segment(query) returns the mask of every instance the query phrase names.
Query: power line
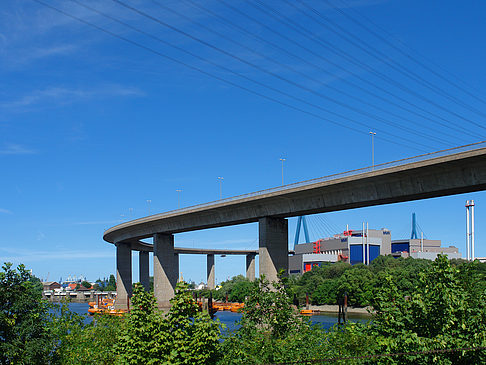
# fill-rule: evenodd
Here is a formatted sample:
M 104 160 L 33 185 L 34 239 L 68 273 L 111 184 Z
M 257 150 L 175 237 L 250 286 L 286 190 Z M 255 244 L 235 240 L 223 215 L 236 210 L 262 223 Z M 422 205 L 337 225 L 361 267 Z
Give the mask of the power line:
M 158 37 L 137 28 L 112 16 L 97 10 L 76 0 L 71 0 L 79 5 L 91 10 L 96 13 L 121 24 L 133 30 L 150 37 L 164 44 L 211 64 L 223 70 L 231 73 L 252 82 L 276 92 L 305 104 L 313 107 L 325 112 L 337 115 L 339 117 L 344 118 L 344 116 L 329 111 L 315 104 L 291 94 L 284 92 L 281 90 L 265 84 L 256 80 L 250 78 L 240 73 L 234 71 L 224 66 L 218 64 L 212 61 L 202 57 L 181 47 L 172 44 Z M 352 119 L 348 119 L 356 124 L 366 127 L 368 125 Z M 389 134 L 398 138 L 402 138 L 404 137 L 396 136 L 387 132 Z M 411 141 L 405 138 L 406 140 Z M 421 146 L 428 147 L 423 145 Z
M 443 142 L 440 138 L 421 132 L 416 131 L 391 121 L 385 119 L 361 109 L 342 102 L 336 99 L 280 75 L 272 71 L 270 71 L 252 62 L 246 60 L 202 39 L 187 32 L 145 12 L 120 0 L 111 0 L 130 10 L 159 24 L 201 44 L 249 66 L 254 68 L 259 71 L 267 74 L 277 79 L 299 88 L 323 99 L 328 100 L 336 104 L 360 114 L 367 116 L 369 118 L 381 121 L 383 123 L 394 126 L 399 129 L 406 131 L 419 137 L 426 135 L 430 138 L 441 141 L 442 144 L 451 145 L 447 142 Z M 328 110 L 324 111 L 339 118 L 347 119 L 357 124 L 363 124 L 339 113 Z M 413 143 L 417 143 L 416 141 L 412 141 L 402 136 L 398 137 Z
M 80 22 L 96 29 L 100 31 L 132 45 L 176 63 L 227 84 L 238 88 L 247 92 L 287 107 L 294 110 L 316 118 L 336 125 L 361 134 L 366 134 L 368 133 L 357 129 L 335 121 L 285 102 L 238 84 L 206 71 L 196 66 L 191 65 L 185 62 L 160 52 L 154 49 L 122 36 L 88 21 L 71 14 L 45 2 L 40 0 L 31 0 Z M 381 138 L 382 140 L 408 148 L 412 148 L 412 145 L 407 145 L 385 138 Z M 413 142 L 416 146 L 419 143 Z
M 259 6 L 249 0 L 245 0 L 255 8 L 274 18 L 298 32 L 306 36 L 304 33 L 308 33 L 308 36 L 324 48 L 342 57 L 361 68 L 372 73 L 381 79 L 397 87 L 411 95 L 416 97 L 438 108 L 463 120 L 481 128 L 486 129 L 485 127 L 473 121 L 443 107 L 432 100 L 403 85 L 387 76 L 381 72 L 375 70 L 366 64 L 358 61 L 336 45 L 332 44 L 311 32 L 287 17 L 281 14 L 278 10 L 272 8 L 258 0 L 255 2 L 261 5 Z M 284 0 L 291 6 L 295 8 L 299 11 L 319 24 L 323 25 L 329 29 L 329 26 L 309 15 L 304 11 L 295 6 L 293 3 Z M 342 36 L 342 35 L 331 28 L 330 30 L 335 33 Z M 272 12 L 278 14 L 278 17 L 272 14 Z M 266 10 L 261 7 L 267 8 L 271 10 Z M 365 49 L 361 47 L 366 52 L 370 52 Z
M 368 43 L 364 42 L 363 40 L 347 31 L 347 30 L 337 24 L 314 8 L 306 4 L 300 0 L 296 0 L 301 4 L 315 13 L 321 18 L 325 20 L 325 22 L 320 21 L 314 17 L 309 15 L 304 11 L 300 9 L 294 4 L 288 0 L 284 0 L 285 2 L 301 12 L 308 17 L 333 32 L 371 56 L 386 64 L 395 70 L 417 82 L 422 84 L 429 89 L 437 93 L 444 93 L 440 90 L 438 91 L 425 80 L 421 77 L 410 70 L 406 72 L 402 70 L 397 66 L 387 60 L 387 56 Z M 453 111 L 448 109 L 428 98 L 408 88 L 401 85 L 408 92 L 416 95 L 428 103 L 480 128 L 486 130 L 486 127 Z M 370 52 L 370 49 L 379 54 L 381 54 L 381 58 Z M 331 24 L 340 30 L 340 33 L 328 25 Z M 366 47 L 362 46 L 359 42 L 366 44 Z M 261 5 L 261 1 L 256 0 Z M 350 36 L 345 36 L 344 34 L 348 34 Z M 334 44 L 333 48 L 337 48 Z
M 365 47 L 359 47 L 370 55 L 372 54 L 366 50 L 370 49 L 378 54 L 380 56 L 372 55 L 377 59 L 391 67 L 405 76 L 423 85 L 430 90 L 444 97 L 470 111 L 484 117 L 485 114 L 460 100 L 434 85 L 412 70 L 403 65 L 402 65 L 395 61 L 395 64 L 387 61 L 387 56 L 382 52 L 365 41 L 361 38 L 344 29 L 344 28 L 324 15 L 316 9 L 308 5 L 303 0 L 297 0 L 300 4 L 309 9 L 325 20 L 327 24 L 331 24 L 342 32 L 346 32 L 350 37 L 367 46 Z
M 469 132 L 463 128 L 456 127 L 453 122 L 439 115 L 436 115 L 428 110 L 417 105 L 401 97 L 378 85 L 367 80 L 356 73 L 348 70 L 338 63 L 329 59 L 307 47 L 270 27 L 264 23 L 222 0 L 218 1 L 235 12 L 251 20 L 271 32 L 286 40 L 313 55 L 336 67 L 345 72 L 350 74 L 354 77 L 378 90 L 399 100 L 411 106 L 416 108 L 425 113 L 452 125 L 436 121 L 421 114 L 408 109 L 407 111 L 447 128 L 448 128 L 460 133 L 466 134 L 477 139 L 477 134 Z M 341 56 L 359 67 L 364 69 L 372 73 L 376 74 L 377 72 L 368 66 L 354 59 L 350 55 L 346 56 L 345 52 L 341 51 Z M 370 91 L 350 82 L 349 80 L 343 79 L 342 81 L 352 85 L 360 89 L 360 90 L 370 92 Z M 322 45 L 327 49 L 339 55 L 340 53 L 335 51 L 330 46 Z M 387 100 L 373 93 L 374 96 L 386 101 Z M 404 108 L 395 103 L 392 103 L 396 106 L 403 109 Z M 316 67 L 322 70 L 321 67 L 314 65 Z M 302 34 L 302 31 L 296 30 L 298 32 Z M 289 26 L 293 29 L 292 25 Z M 255 7 L 252 3 L 251 5 Z
M 466 89 L 455 83 L 448 78 L 438 73 L 435 69 L 428 66 L 415 57 L 402 50 L 393 43 L 379 33 L 374 31 L 361 22 L 344 11 L 344 10 L 332 5 L 331 1 L 325 0 L 338 11 L 351 20 L 371 33 L 376 37 L 380 39 L 396 50 L 439 78 L 462 91 L 464 93 L 486 105 L 486 101 Z M 385 33 L 387 37 L 392 38 L 406 48 L 407 48 L 433 64 L 437 68 L 441 68 L 443 72 L 447 73 L 469 87 L 471 87 L 465 82 L 450 72 L 444 69 L 439 65 L 429 60 L 424 56 L 398 38 L 393 35 L 385 29 L 381 27 L 363 14 L 358 12 L 354 8 L 354 11 L 362 17 L 368 22 L 380 30 L 380 32 Z M 350 5 L 344 0 L 340 1 L 346 6 Z
M 407 122 L 417 125 L 423 129 L 423 124 L 413 121 L 379 106 L 373 104 L 362 98 L 351 94 L 308 75 L 305 73 L 298 70 L 293 67 L 283 63 L 256 50 L 220 32 L 216 31 L 205 25 L 200 23 L 177 11 L 166 6 L 155 0 L 151 0 L 156 4 L 163 9 L 195 24 L 204 29 L 245 49 L 258 56 L 271 61 L 277 65 L 287 69 L 316 83 L 324 87 L 332 90 L 364 104 Z M 436 134 L 431 135 L 422 131 L 419 135 L 426 136 L 439 142 L 448 145 L 455 145 L 455 144 L 436 136 Z M 345 104 L 340 102 L 335 98 L 325 97 L 330 101 L 342 106 Z M 376 119 L 380 118 L 373 114 L 371 116 Z M 448 135 L 454 138 L 458 138 L 456 136 Z M 362 109 L 358 112 L 362 113 Z M 385 120 L 382 117 L 381 120 Z M 410 132 L 416 134 L 416 132 Z

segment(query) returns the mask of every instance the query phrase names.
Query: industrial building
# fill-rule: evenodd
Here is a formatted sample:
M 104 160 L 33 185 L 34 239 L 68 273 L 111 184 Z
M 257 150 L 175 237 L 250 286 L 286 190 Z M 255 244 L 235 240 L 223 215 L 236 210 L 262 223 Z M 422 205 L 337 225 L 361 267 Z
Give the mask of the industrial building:
M 297 274 L 304 273 L 311 270 L 315 266 L 319 266 L 323 263 L 343 261 L 348 262 L 353 265 L 360 263 L 368 264 L 380 255 L 392 255 L 396 257 L 409 257 L 420 258 L 434 260 L 438 254 L 442 253 L 447 254 L 449 258 L 461 258 L 457 248 L 453 246 L 445 247 L 441 247 L 441 241 L 437 240 L 419 239 L 391 240 L 391 231 L 385 228 L 379 229 L 348 230 L 331 237 L 322 239 L 309 243 L 295 244 L 294 249 L 294 254 L 289 257 L 289 270 L 290 274 Z
M 441 240 L 417 239 L 404 239 L 402 240 L 396 240 L 392 241 L 392 254 L 395 256 L 419 258 L 433 260 L 437 257 L 438 254 L 447 254 L 449 259 L 457 258 L 461 258 L 461 254 L 459 252 L 457 247 L 453 246 L 445 247 L 441 247 Z

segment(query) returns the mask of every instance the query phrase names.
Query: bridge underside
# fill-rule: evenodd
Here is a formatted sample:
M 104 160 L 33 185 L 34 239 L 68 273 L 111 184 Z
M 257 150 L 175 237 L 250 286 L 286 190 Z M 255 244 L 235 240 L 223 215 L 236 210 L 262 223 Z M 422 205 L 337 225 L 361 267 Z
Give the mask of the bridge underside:
M 144 251 L 148 248 L 138 240 L 161 234 L 172 235 L 176 233 L 225 226 L 255 222 L 259 223 L 259 238 L 260 272 L 273 280 L 279 268 L 286 270 L 288 265 L 287 251 L 288 243 L 286 218 L 295 216 L 343 210 L 445 196 L 478 191 L 486 189 L 486 148 L 479 149 L 381 169 L 320 182 L 305 184 L 263 194 L 251 195 L 236 199 L 214 203 L 208 206 L 191 208 L 143 218 L 114 227 L 105 233 L 104 239 L 118 245 L 125 245 L 132 249 Z M 174 292 L 170 290 L 165 298 L 157 298 L 165 303 Z M 126 249 L 120 251 L 120 258 L 126 257 Z M 216 252 L 206 252 L 211 255 Z M 121 276 L 121 282 L 126 283 Z
M 190 209 L 142 218 L 116 226 L 106 232 L 103 239 L 113 243 L 127 240 L 148 238 L 159 232 L 176 233 L 255 222 L 264 217 L 274 217 L 285 218 L 302 215 L 328 212 L 409 201 L 486 190 L 486 148 L 479 153 L 475 151 L 464 153 L 459 157 L 451 156 L 394 167 L 288 189 L 267 194 L 248 197 L 232 201 L 215 203 L 207 207 Z

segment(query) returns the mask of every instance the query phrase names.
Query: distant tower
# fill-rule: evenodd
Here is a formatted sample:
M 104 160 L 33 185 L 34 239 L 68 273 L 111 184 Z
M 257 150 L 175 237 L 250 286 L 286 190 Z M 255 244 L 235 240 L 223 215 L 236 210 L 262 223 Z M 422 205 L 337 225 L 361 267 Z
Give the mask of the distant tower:
M 414 213 L 412 213 L 412 228 L 411 239 L 418 239 L 417 231 L 416 226 L 416 214 Z
M 466 244 L 467 260 L 475 261 L 475 245 L 474 222 L 474 206 L 475 208 L 474 200 L 467 200 L 465 205 L 466 209 Z
M 294 242 L 294 248 L 295 250 L 295 246 L 298 244 L 300 233 L 300 229 L 301 225 L 303 226 L 305 239 L 305 243 L 309 243 L 310 242 L 308 232 L 306 218 L 305 216 L 299 216 L 298 219 L 296 228 L 296 232 Z

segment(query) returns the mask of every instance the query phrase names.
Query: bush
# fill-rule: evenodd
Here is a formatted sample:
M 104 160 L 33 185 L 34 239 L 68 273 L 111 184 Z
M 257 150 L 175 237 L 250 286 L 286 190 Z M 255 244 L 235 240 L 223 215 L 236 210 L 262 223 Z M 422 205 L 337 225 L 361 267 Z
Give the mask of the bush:
M 115 363 L 117 355 L 114 349 L 120 335 L 123 324 L 122 318 L 105 315 L 96 315 L 91 323 L 85 325 L 83 321 L 69 320 L 69 315 L 66 313 L 62 313 L 58 320 L 57 328 L 64 328 L 58 336 L 61 340 L 57 351 L 57 362 L 64 365 L 87 364 L 92 364 L 107 365 Z M 65 326 L 60 326 L 63 321 Z
M 152 293 L 147 293 L 140 284 L 135 285 L 134 294 L 132 300 L 132 311 L 125 319 L 126 323 L 116 349 L 120 355 L 119 362 L 123 364 L 213 364 L 217 360 L 220 330 L 219 322 L 211 320 L 207 313 L 201 312 L 191 293 L 187 291 L 187 284 L 178 282 L 175 296 L 171 301 L 172 306 L 166 317 L 156 309 L 155 299 Z
M 0 272 L 0 364 L 45 364 L 53 361 L 53 352 L 56 342 L 52 325 L 52 317 L 49 313 L 49 305 L 41 299 L 41 294 L 32 281 L 32 277 L 23 265 L 19 265 L 16 270 L 11 268 L 13 264 L 7 263 L 2 266 L 3 272 Z
M 221 283 L 222 287 L 218 290 L 213 292 L 214 299 L 221 301 L 225 301 L 227 295 L 229 302 L 244 302 L 246 297 L 248 296 L 254 285 L 255 284 L 242 275 L 239 275 L 234 277 L 227 281 Z
M 300 317 L 296 309 L 292 307 L 291 298 L 289 291 L 282 281 L 275 282 L 271 284 L 262 276 L 256 283 L 246 300 L 242 318 L 240 322 L 241 327 L 225 337 L 221 347 L 222 358 L 220 364 L 227 364 L 269 363 L 310 359 L 320 350 L 319 346 L 325 334 L 320 328 L 311 326 L 308 319 Z
M 371 323 L 363 329 L 363 334 L 377 339 L 377 353 L 389 353 L 449 349 L 486 346 L 486 298 L 484 290 L 480 293 L 467 289 L 475 286 L 475 278 L 469 273 L 474 269 L 475 263 L 465 264 L 458 268 L 451 264 L 445 256 L 440 256 L 420 274 L 417 286 L 411 295 L 405 295 L 398 287 L 396 283 L 400 278 L 387 274 L 385 284 L 376 291 L 375 314 Z M 427 355 L 408 355 L 380 361 L 387 364 L 404 363 L 428 364 L 432 362 L 444 364 L 477 364 L 486 362 L 486 353 L 483 349 L 476 351 L 462 351 L 438 353 Z

